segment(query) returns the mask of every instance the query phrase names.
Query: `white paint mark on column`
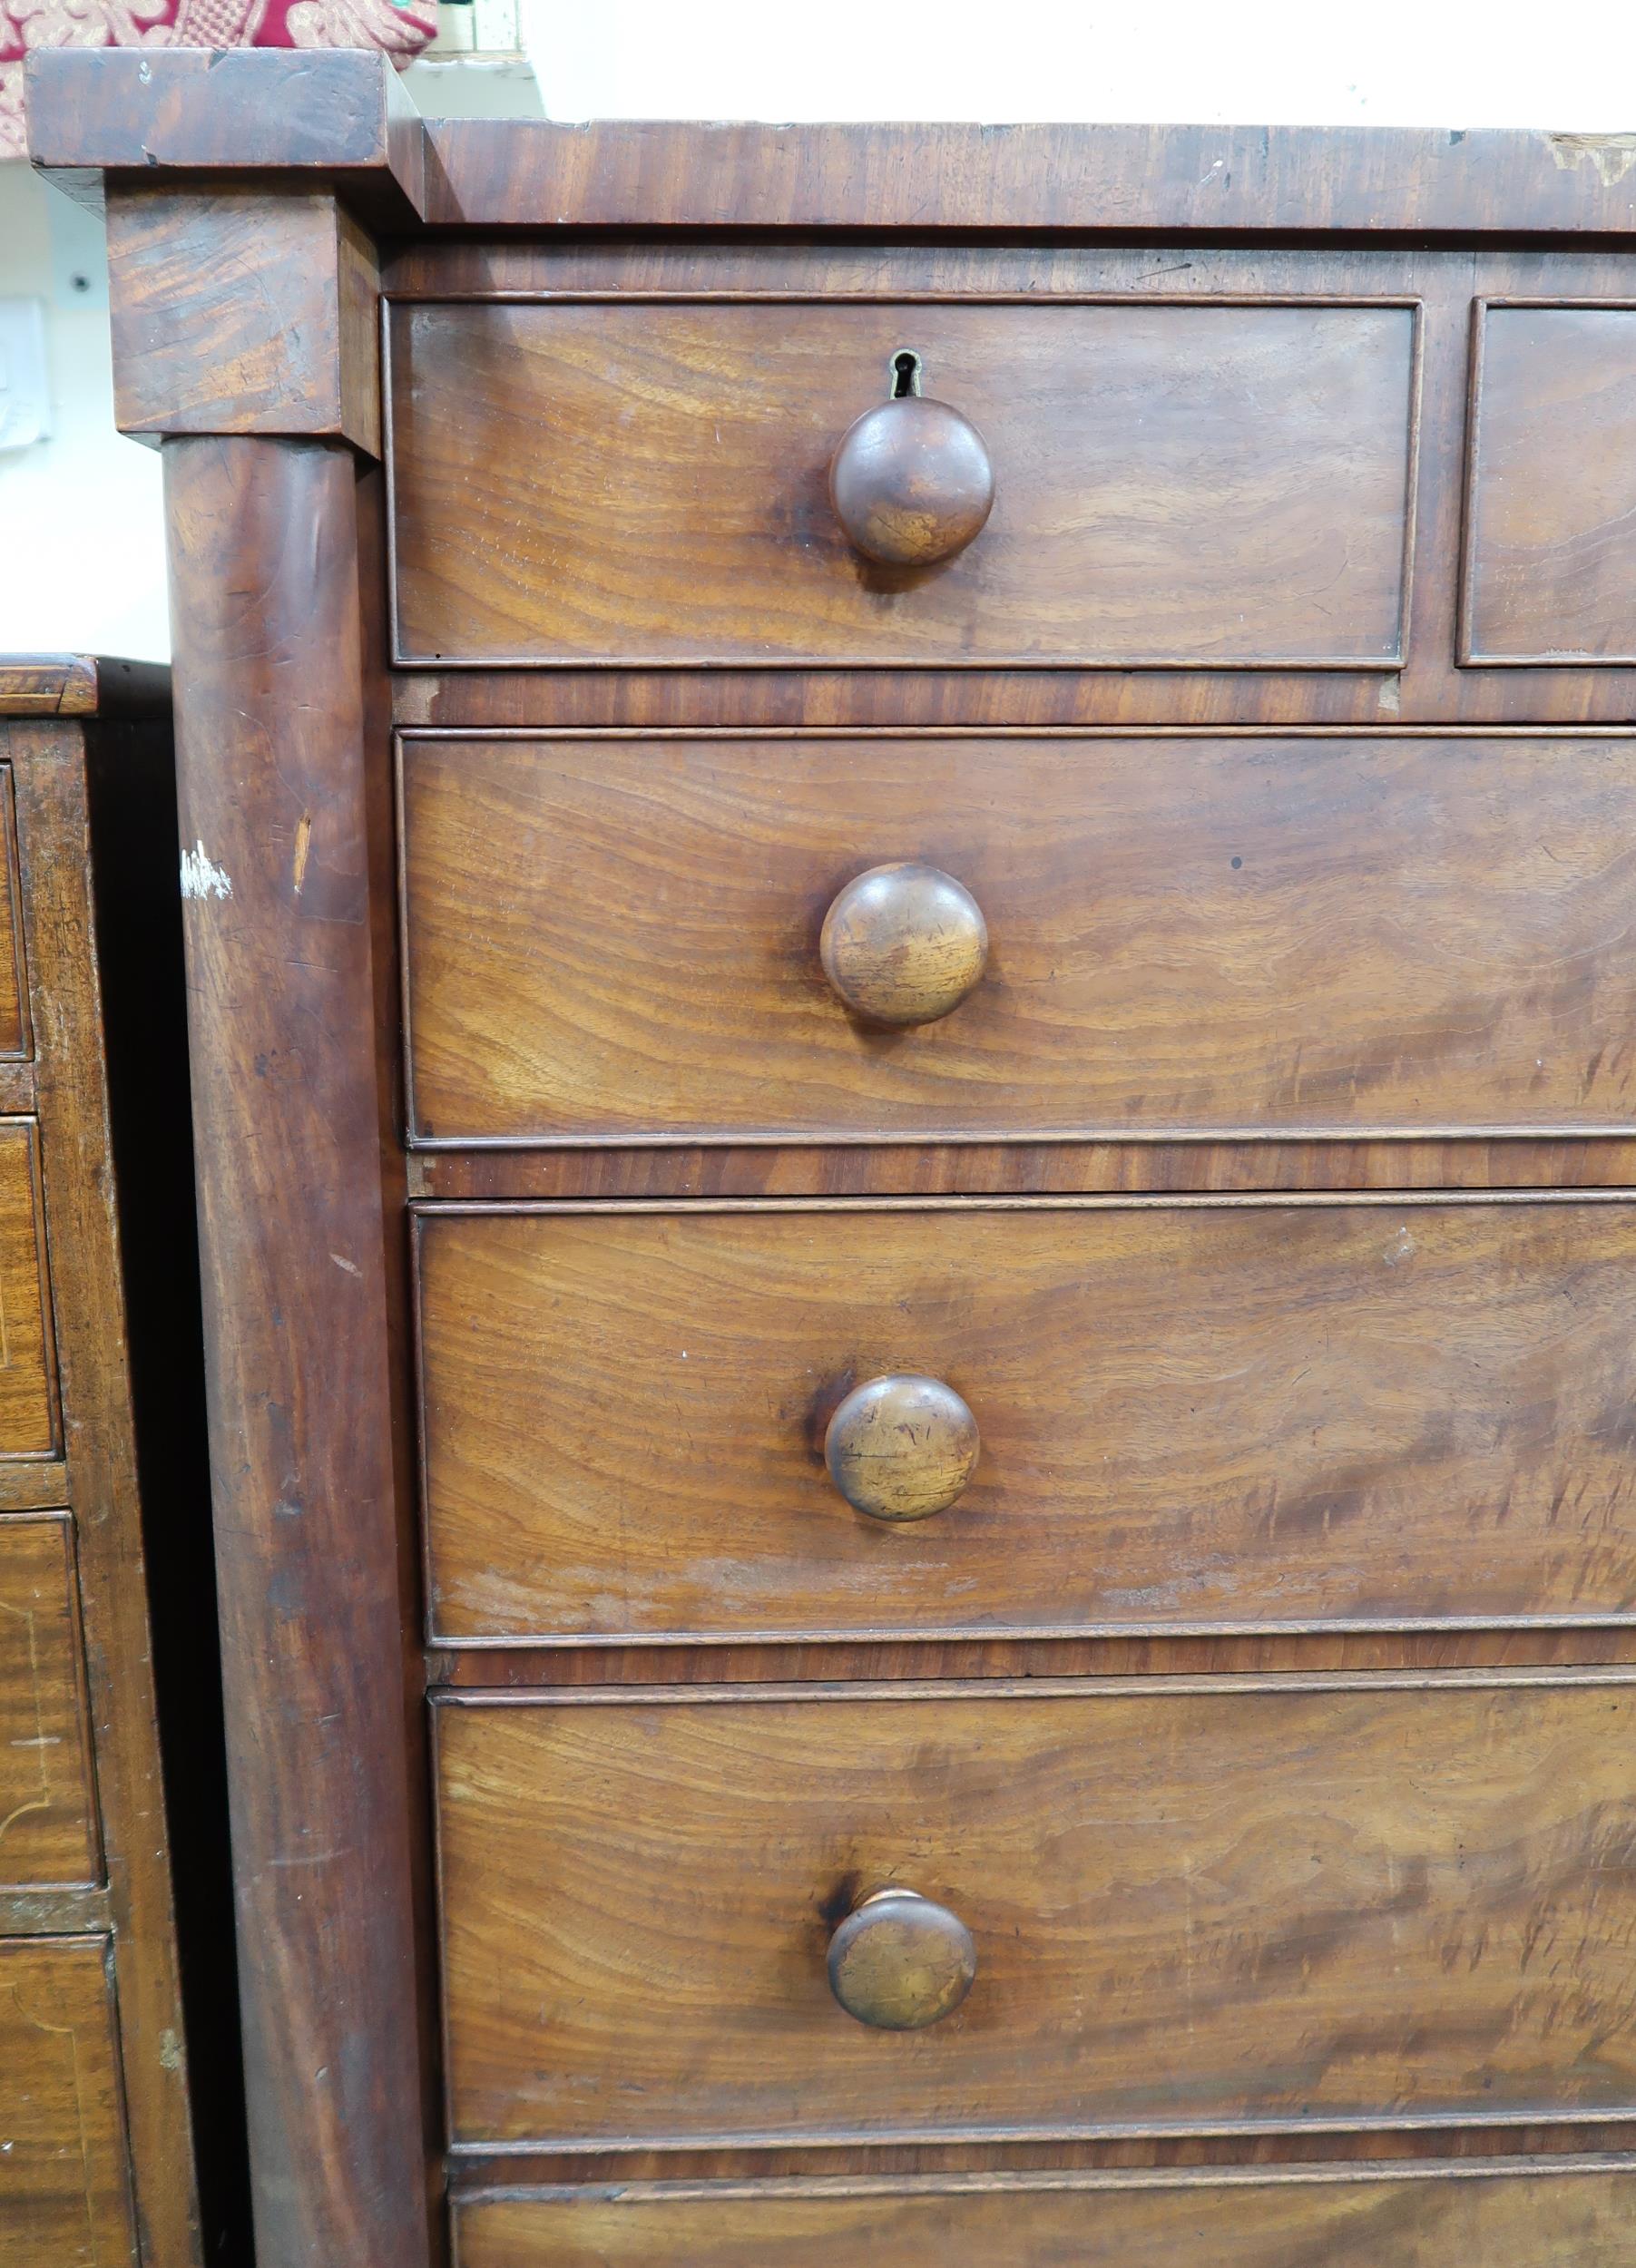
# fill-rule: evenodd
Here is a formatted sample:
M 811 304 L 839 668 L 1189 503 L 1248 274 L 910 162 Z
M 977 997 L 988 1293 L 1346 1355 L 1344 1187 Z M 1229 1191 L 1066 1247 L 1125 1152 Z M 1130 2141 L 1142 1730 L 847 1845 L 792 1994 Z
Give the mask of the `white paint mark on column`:
M 183 848 L 181 865 L 181 891 L 183 898 L 200 900 L 208 898 L 227 899 L 232 895 L 232 881 L 227 871 L 211 861 L 201 839 L 191 851 Z

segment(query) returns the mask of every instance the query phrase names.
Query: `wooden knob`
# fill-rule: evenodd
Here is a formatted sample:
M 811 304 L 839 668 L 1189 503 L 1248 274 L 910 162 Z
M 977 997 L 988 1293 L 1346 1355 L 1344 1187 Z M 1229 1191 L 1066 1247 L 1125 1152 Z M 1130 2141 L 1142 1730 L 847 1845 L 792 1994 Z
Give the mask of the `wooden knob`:
M 831 463 L 829 480 L 833 507 L 849 540 L 864 556 L 884 564 L 922 566 L 953 556 L 975 538 L 989 516 L 995 493 L 992 465 L 984 440 L 970 421 L 947 404 L 919 395 L 919 357 L 905 351 L 894 357 L 894 397 L 863 414 L 844 435 Z
M 946 1509 L 962 1494 L 978 1464 L 980 1433 L 970 1408 L 957 1393 L 934 1377 L 884 1374 L 855 1388 L 833 1413 L 825 1435 L 825 1459 L 833 1483 L 851 1507 L 876 1519 L 896 1522 L 918 1520 Z
M 827 978 L 842 1001 L 857 1014 L 881 1025 L 903 1027 L 934 1022 L 949 1014 L 976 985 L 985 967 L 989 938 L 982 911 L 969 891 L 954 877 L 929 865 L 909 862 L 877 866 L 856 877 L 838 893 L 825 916 L 819 952 Z
M 867 1896 L 840 1924 L 829 1941 L 828 1973 L 835 1998 L 848 2014 L 869 2027 L 896 2031 L 920 2029 L 943 2019 L 964 2002 L 976 1974 L 976 1951 L 971 1934 L 955 1914 L 911 1890 L 888 1888 Z

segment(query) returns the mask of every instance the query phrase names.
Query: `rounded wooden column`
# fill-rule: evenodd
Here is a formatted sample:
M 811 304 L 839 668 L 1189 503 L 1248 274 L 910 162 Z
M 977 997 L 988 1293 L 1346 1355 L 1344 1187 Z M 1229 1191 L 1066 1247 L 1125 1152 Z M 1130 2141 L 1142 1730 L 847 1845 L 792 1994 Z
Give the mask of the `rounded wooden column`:
M 250 437 L 170 438 L 164 445 L 190 1023 L 211 1460 L 251 2160 L 259 2268 L 425 2268 L 431 2255 L 414 1882 L 425 1862 L 412 1791 L 424 1784 L 406 1677 L 407 1472 L 398 1469 L 387 1256 L 400 1236 L 383 1202 L 382 1130 L 391 979 L 384 875 L 372 887 L 367 782 L 387 778 L 387 731 L 371 709 L 359 583 L 359 486 L 352 449 L 338 443 Z

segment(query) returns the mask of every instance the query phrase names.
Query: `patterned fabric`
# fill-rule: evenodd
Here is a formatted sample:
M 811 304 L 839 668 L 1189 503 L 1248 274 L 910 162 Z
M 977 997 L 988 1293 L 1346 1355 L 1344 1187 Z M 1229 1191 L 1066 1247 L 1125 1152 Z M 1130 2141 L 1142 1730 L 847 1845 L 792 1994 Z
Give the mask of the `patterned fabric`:
M 0 0 L 0 160 L 24 156 L 21 57 L 30 47 L 61 45 L 172 45 L 219 48 L 243 45 L 282 47 L 380 47 L 402 68 L 431 40 L 436 29 L 436 0 Z

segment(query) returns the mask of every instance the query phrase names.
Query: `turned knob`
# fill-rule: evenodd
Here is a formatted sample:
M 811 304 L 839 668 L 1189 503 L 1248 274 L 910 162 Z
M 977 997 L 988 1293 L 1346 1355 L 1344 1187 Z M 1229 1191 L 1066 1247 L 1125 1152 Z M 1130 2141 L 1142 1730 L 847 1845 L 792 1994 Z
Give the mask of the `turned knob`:
M 848 2014 L 871 2028 L 899 2031 L 924 2028 L 949 2014 L 965 2000 L 976 1974 L 976 1951 L 971 1934 L 955 1914 L 911 1890 L 888 1888 L 866 1897 L 836 1929 L 828 1950 L 828 1978 L 835 1998 Z
M 847 883 L 831 904 L 821 929 L 820 955 L 826 977 L 841 1000 L 858 1015 L 879 1024 L 900 1027 L 928 1023 L 948 1015 L 975 986 L 984 973 L 988 949 L 987 925 L 974 896 L 960 882 L 933 865 L 907 862 L 874 867 Z
M 974 539 L 988 519 L 994 494 L 993 468 L 984 439 L 968 419 L 945 402 L 921 396 L 919 357 L 906 349 L 893 358 L 893 396 L 860 416 L 845 434 L 831 462 L 829 483 L 833 507 L 850 543 L 866 556 L 883 564 L 916 566 L 952 557 Z
M 850 1392 L 832 1414 L 825 1436 L 825 1461 L 835 1487 L 854 1510 L 892 1523 L 918 1520 L 948 1508 L 962 1494 L 975 1470 L 980 1448 L 979 1431 L 970 1408 L 957 1393 L 936 1379 L 919 1375 L 884 1375 L 867 1381 Z

